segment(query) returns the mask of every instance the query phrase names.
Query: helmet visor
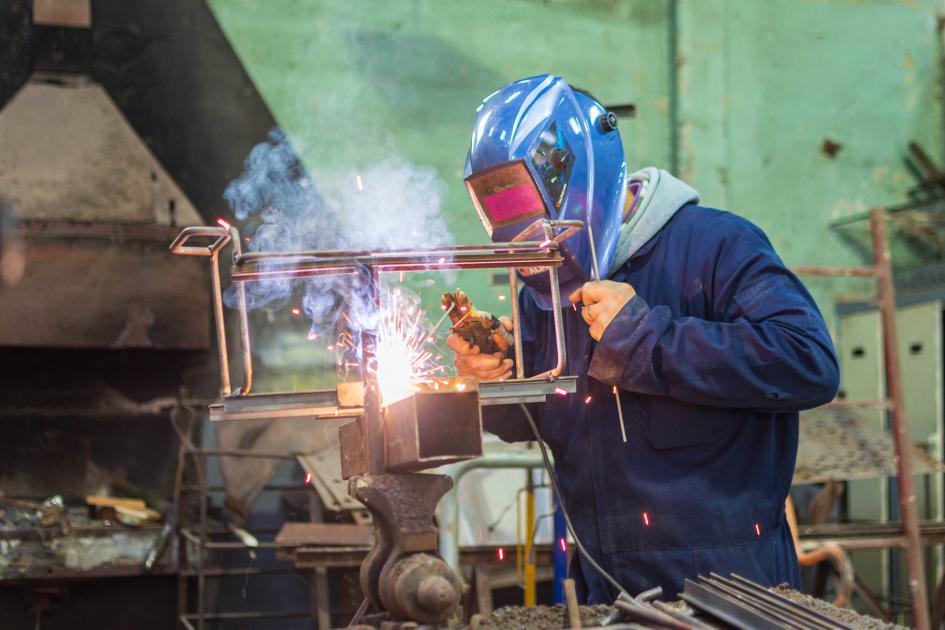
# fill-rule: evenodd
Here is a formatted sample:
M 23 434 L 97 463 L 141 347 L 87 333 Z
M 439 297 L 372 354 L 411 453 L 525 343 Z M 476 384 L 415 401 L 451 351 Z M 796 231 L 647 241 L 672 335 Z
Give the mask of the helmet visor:
M 495 235 L 496 230 L 525 222 L 536 217 L 549 215 L 542 194 L 524 160 L 516 160 L 477 171 L 465 179 L 466 186 L 483 223 L 491 238 Z

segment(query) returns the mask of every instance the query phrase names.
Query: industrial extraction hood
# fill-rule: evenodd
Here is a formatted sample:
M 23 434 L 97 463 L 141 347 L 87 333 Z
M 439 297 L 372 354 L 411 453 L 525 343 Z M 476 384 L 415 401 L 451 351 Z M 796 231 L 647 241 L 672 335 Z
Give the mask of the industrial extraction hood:
M 12 207 L 19 226 L 16 231 L 25 246 L 25 269 L 9 286 L 0 285 L 0 347 L 206 349 L 209 344 L 208 270 L 196 260 L 166 256 L 166 244 L 181 227 L 203 223 L 194 207 L 124 117 L 102 86 L 87 76 L 62 73 L 35 73 L 0 112 L 0 196 Z

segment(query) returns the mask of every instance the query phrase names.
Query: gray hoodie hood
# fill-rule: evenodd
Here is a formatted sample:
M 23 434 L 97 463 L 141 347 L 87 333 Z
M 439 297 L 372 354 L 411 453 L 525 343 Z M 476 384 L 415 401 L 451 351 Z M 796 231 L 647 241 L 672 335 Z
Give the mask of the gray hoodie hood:
M 652 166 L 630 174 L 629 183 L 639 183 L 640 188 L 631 213 L 621 226 L 614 259 L 607 273 L 608 277 L 615 272 L 636 252 L 652 238 L 673 216 L 683 205 L 699 202 L 699 194 L 695 189 L 666 171 Z

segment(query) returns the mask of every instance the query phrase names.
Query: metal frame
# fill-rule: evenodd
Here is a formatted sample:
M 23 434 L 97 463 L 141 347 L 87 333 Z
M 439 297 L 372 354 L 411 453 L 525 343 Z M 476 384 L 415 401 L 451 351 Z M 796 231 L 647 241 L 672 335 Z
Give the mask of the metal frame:
M 894 447 L 897 458 L 897 477 L 902 525 L 901 535 L 894 537 L 889 546 L 905 546 L 913 625 L 920 630 L 928 630 L 930 626 L 929 609 L 912 470 L 911 451 L 903 399 L 902 375 L 898 357 L 897 333 L 895 318 L 896 302 L 887 229 L 888 214 L 881 208 L 874 208 L 870 213 L 870 228 L 874 265 L 856 268 L 798 267 L 793 270 L 799 274 L 838 277 L 874 277 L 877 287 L 877 302 L 881 314 L 887 393 L 887 399 L 880 401 L 834 401 L 826 406 L 854 408 L 873 408 L 889 411 L 891 418 Z
M 562 388 L 567 394 L 576 392 L 576 378 L 560 376 L 566 363 L 566 354 L 557 271 L 563 260 L 558 248 L 560 242 L 583 228 L 581 221 L 555 221 L 543 219 L 535 222 L 509 243 L 374 252 L 366 251 L 242 252 L 240 234 L 233 225 L 185 227 L 169 247 L 172 254 L 210 257 L 212 293 L 224 405 L 211 405 L 211 419 L 219 421 L 251 418 L 312 416 L 327 419 L 357 417 L 364 413 L 364 408 L 339 408 L 335 392 L 328 390 L 289 394 L 265 394 L 258 398 L 250 398 L 253 380 L 252 350 L 244 282 L 268 279 L 283 279 L 341 275 L 357 276 L 368 272 L 375 282 L 381 273 L 508 268 L 514 327 L 520 327 L 520 314 L 516 298 L 518 290 L 516 268 L 546 269 L 552 293 L 557 361 L 552 370 L 524 379 L 521 345 L 515 343 L 516 379 L 482 384 L 484 404 L 511 404 L 521 402 L 538 402 Z M 243 385 L 234 391 L 231 382 L 218 253 L 228 244 L 233 245 L 233 266 L 230 274 L 237 292 L 243 372 Z M 541 228 L 545 237 L 543 242 L 519 240 Z M 209 245 L 188 245 L 193 238 L 213 238 Z M 544 381 L 544 386 L 535 386 L 536 381 Z
M 205 470 L 207 457 L 222 457 L 295 460 L 298 454 L 241 450 L 206 449 L 182 447 L 183 465 L 192 464 L 197 473 L 198 484 L 181 486 L 175 499 L 180 517 L 178 548 L 179 569 L 178 573 L 177 626 L 193 630 L 204 630 L 208 622 L 219 622 L 231 620 L 252 620 L 286 618 L 318 618 L 318 602 L 326 594 L 327 584 L 321 574 L 313 573 L 312 590 L 309 609 L 304 611 L 270 611 L 210 612 L 206 610 L 207 578 L 221 578 L 231 575 L 245 575 L 307 573 L 307 568 L 293 567 L 263 569 L 248 567 L 230 569 L 210 567 L 207 552 L 247 548 L 242 542 L 212 540 L 211 535 L 224 531 L 211 531 L 207 506 L 208 493 L 220 490 L 206 484 Z M 194 527 L 187 523 L 185 495 L 197 494 L 200 500 L 198 521 Z M 307 485 L 284 487 L 268 485 L 262 490 L 280 492 L 293 490 L 314 492 L 312 486 Z M 189 610 L 192 602 L 188 596 L 188 585 L 191 578 L 196 578 L 196 611 Z M 257 549 L 276 550 L 278 545 L 273 541 L 259 541 Z M 196 568 L 190 568 L 190 550 L 195 551 Z

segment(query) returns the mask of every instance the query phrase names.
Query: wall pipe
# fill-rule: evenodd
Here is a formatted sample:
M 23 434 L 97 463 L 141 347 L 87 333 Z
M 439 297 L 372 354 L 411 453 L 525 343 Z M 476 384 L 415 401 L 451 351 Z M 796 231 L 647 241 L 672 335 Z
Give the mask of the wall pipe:
M 451 477 L 454 486 L 440 501 L 437 512 L 439 527 L 439 551 L 444 560 L 455 570 L 460 571 L 459 528 L 459 510 L 458 487 L 463 476 L 474 469 L 531 469 L 544 467 L 540 452 L 536 450 L 532 452 L 487 452 L 480 458 L 441 467 L 438 471 Z

